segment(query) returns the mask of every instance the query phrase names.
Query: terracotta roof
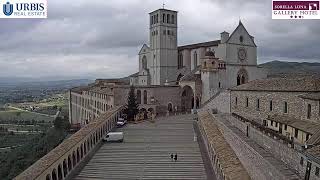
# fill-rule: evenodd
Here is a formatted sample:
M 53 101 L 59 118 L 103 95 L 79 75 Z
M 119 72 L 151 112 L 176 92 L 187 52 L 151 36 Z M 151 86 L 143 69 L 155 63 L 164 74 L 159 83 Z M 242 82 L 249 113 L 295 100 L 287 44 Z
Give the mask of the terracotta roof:
M 311 134 L 315 134 L 316 132 L 320 130 L 320 124 L 310 121 L 299 119 L 296 118 L 291 116 L 285 115 L 281 115 L 275 114 L 277 115 L 272 115 L 266 119 L 270 120 L 284 124 L 286 124 L 293 127 L 303 131 Z
M 319 145 L 320 143 L 320 128 L 316 133 L 311 136 L 311 138 L 306 141 L 306 144 L 311 145 Z
M 308 93 L 298 96 L 305 99 L 317 100 L 320 100 L 320 92 L 315 92 L 317 93 Z
M 179 45 L 178 50 L 189 49 L 194 49 L 202 47 L 205 47 L 218 46 L 219 43 L 220 45 L 220 40 L 214 40 L 216 41 L 211 41 L 199 43 L 187 45 L 180 46 Z
M 319 158 L 320 156 L 320 145 L 316 146 L 306 150 L 306 151 L 315 157 Z
M 270 78 L 251 81 L 245 84 L 231 88 L 231 90 L 238 91 L 276 91 L 297 92 L 320 92 L 320 77 L 314 76 L 304 76 L 306 77 L 288 78 Z
M 77 132 L 70 137 L 66 139 L 59 145 L 33 164 L 27 169 L 15 178 L 17 180 L 27 180 L 34 179 L 40 175 L 53 164 L 60 159 L 60 157 L 66 154 L 70 150 L 73 148 L 87 136 L 94 132 L 95 132 L 96 128 L 109 117 L 123 107 L 116 107 L 101 115 L 97 118 L 93 120 L 88 124 L 82 128 Z
M 200 112 L 199 113 L 199 117 L 200 121 L 199 122 L 205 133 L 207 135 L 208 143 L 210 143 L 214 150 L 219 161 L 221 169 L 225 177 L 225 179 L 240 180 L 247 180 L 251 179 L 248 173 L 241 163 L 241 161 L 240 161 L 231 147 L 224 138 L 223 134 L 220 131 L 213 118 L 208 112 L 204 111 Z

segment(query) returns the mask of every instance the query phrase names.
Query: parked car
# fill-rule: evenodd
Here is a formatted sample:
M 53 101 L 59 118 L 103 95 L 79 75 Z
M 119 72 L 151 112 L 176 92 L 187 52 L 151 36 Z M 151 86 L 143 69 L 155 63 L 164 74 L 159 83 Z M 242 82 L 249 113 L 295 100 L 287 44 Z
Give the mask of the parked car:
M 103 137 L 103 141 L 110 142 L 123 142 L 124 137 L 123 132 L 111 132 L 109 133 Z
M 118 118 L 117 125 L 119 127 L 120 127 L 124 126 L 127 122 L 127 120 L 123 118 Z

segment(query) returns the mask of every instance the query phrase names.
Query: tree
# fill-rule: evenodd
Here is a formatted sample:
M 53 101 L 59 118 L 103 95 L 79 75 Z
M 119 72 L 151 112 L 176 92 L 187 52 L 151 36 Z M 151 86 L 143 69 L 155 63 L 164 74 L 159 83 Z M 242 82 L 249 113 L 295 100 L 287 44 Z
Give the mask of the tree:
M 128 120 L 133 120 L 135 115 L 138 114 L 139 108 L 139 104 L 137 103 L 137 99 L 135 95 L 135 90 L 133 86 L 132 87 L 131 85 L 130 90 L 128 94 L 128 97 L 126 106 L 124 112 L 127 116 Z
M 71 125 L 70 124 L 67 118 L 57 117 L 56 117 L 54 121 L 54 127 L 59 130 L 67 130 L 65 131 L 69 130 Z

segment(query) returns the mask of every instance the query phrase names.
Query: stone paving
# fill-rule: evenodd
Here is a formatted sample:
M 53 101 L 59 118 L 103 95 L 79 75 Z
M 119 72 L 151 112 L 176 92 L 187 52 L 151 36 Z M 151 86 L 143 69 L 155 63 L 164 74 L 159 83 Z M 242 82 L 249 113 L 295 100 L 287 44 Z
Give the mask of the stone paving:
M 123 143 L 104 143 L 102 146 L 88 163 L 74 179 L 78 180 L 91 179 L 159 179 L 163 180 L 168 179 L 173 179 L 196 180 L 207 179 L 206 172 L 195 133 L 194 134 L 193 123 L 194 115 L 180 115 L 178 116 L 163 117 L 156 119 L 156 123 L 146 122 L 138 124 L 128 124 L 122 128 L 118 128 L 117 131 L 123 131 L 125 135 L 125 139 Z M 178 162 L 172 161 L 170 157 L 171 153 L 178 153 Z

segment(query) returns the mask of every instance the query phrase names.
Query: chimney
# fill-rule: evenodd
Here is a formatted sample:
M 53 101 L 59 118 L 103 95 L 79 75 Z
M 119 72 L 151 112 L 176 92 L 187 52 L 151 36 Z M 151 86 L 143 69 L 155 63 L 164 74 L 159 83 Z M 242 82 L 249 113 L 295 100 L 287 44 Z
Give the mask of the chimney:
M 225 31 L 219 34 L 221 34 L 221 43 L 226 43 L 226 42 L 229 38 L 229 33 Z

